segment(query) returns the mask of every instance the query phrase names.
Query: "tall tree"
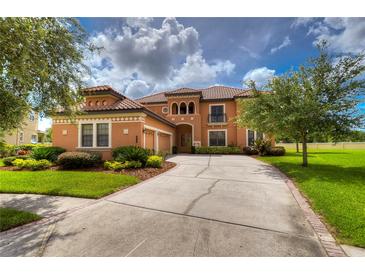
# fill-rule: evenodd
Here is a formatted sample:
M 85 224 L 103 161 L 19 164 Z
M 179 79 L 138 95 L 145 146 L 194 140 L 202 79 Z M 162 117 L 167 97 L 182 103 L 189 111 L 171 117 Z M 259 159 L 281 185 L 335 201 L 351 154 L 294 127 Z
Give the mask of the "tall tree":
M 77 20 L 69 18 L 0 18 L 0 131 L 7 131 L 19 127 L 30 110 L 36 111 L 43 115 L 51 115 L 57 107 L 63 108 L 65 112 L 71 114 L 80 99 L 79 91 L 82 86 L 82 76 L 89 71 L 83 63 L 85 51 L 91 51 L 95 49 L 88 41 L 86 32 L 82 29 Z
M 308 136 L 321 136 L 325 135 L 329 137 L 335 142 L 350 134 L 352 129 L 364 125 L 364 114 L 360 112 L 357 106 L 364 98 L 365 83 L 364 74 L 365 70 L 364 61 L 364 54 L 353 56 L 345 56 L 334 58 L 328 54 L 326 42 L 322 42 L 318 45 L 319 57 L 311 58 L 307 66 L 301 66 L 298 71 L 291 71 L 285 75 L 273 78 L 267 87 L 273 92 L 257 92 L 253 83 L 254 95 L 252 99 L 242 100 L 240 104 L 241 108 L 240 114 L 237 118 L 238 123 L 243 126 L 274 134 L 285 135 L 296 140 L 299 138 L 302 143 L 303 166 L 308 166 L 307 148 Z

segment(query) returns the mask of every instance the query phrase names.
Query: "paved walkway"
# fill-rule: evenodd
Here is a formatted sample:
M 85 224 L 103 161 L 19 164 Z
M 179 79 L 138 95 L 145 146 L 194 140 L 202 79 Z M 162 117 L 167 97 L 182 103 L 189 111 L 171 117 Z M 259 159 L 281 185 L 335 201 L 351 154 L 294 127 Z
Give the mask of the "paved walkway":
M 23 229 L 1 235 L 0 242 L 0 256 L 7 256 L 325 256 L 325 252 L 311 227 L 307 221 L 280 174 L 268 165 L 247 156 L 215 156 L 179 155 L 171 158 L 178 166 L 162 175 L 96 202 L 91 205 L 87 204 L 71 213 L 33 225 Z

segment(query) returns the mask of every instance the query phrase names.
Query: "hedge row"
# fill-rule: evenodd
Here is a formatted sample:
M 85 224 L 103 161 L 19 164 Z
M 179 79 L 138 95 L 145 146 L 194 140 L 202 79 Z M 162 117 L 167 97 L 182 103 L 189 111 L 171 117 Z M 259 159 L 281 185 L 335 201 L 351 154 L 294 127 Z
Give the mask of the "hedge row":
M 195 153 L 198 154 L 240 154 L 241 152 L 240 148 L 238 147 L 233 147 L 227 146 L 229 147 L 212 146 L 208 146 L 210 147 L 195 147 Z

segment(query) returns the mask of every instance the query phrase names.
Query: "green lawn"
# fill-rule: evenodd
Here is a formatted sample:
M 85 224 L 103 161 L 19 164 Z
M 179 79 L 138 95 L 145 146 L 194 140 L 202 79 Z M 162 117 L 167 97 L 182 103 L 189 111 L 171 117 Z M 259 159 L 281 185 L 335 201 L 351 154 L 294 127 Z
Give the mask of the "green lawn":
M 308 168 L 301 167 L 301 154 L 290 151 L 284 156 L 280 157 L 259 157 L 259 159 L 272 164 L 276 166 L 284 172 L 295 181 L 300 190 L 308 197 L 315 211 L 322 215 L 335 231 L 337 238 L 340 242 L 358 246 L 365 247 L 365 150 L 320 150 L 315 151 L 311 151 L 308 158 L 309 164 Z
M 1 158 L 0 161 L 0 167 L 4 166 L 3 160 Z
M 71 171 L 0 171 L 0 193 L 30 193 L 52 195 L 91 198 L 98 198 L 114 192 L 121 189 L 138 183 L 138 179 L 131 176 L 116 174 L 109 174 L 101 172 Z
M 0 231 L 8 230 L 8 229 L 28 223 L 41 219 L 41 217 L 36 214 L 30 212 L 15 210 L 17 209 L 7 208 L 0 208 Z

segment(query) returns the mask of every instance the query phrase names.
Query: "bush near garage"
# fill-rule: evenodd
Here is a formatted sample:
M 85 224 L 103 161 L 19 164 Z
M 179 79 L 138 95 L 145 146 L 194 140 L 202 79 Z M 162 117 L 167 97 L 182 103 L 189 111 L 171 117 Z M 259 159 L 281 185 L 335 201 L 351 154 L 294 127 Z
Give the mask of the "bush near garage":
M 276 146 L 278 147 L 272 147 L 270 150 L 269 155 L 274 156 L 284 156 L 286 152 L 285 148 L 281 146 Z
M 59 155 L 65 152 L 66 151 L 64 148 L 58 147 L 54 147 L 51 146 L 47 147 L 37 147 L 32 150 L 31 157 L 37 160 L 45 159 L 52 162 L 56 162 Z
M 198 154 L 240 154 L 241 152 L 240 148 L 239 147 L 235 147 L 227 146 L 228 147 L 221 146 L 223 147 L 217 146 L 211 146 L 207 147 L 195 147 L 195 153 Z
M 152 154 L 150 150 L 135 146 L 124 146 L 122 147 L 118 147 L 114 149 L 113 150 L 112 155 L 114 160 L 123 163 L 127 161 L 138 161 L 142 163 L 142 166 L 145 166 L 146 163 L 149 155 Z
M 146 167 L 160 168 L 162 167 L 163 159 L 161 156 L 153 155 L 154 156 L 149 156 L 147 161 L 146 163 Z
M 46 169 L 52 165 L 53 164 L 49 161 L 44 159 L 40 160 L 30 159 L 23 160 L 25 159 L 15 159 L 12 163 L 12 164 L 20 169 L 24 169 L 35 170 L 41 170 Z
M 243 153 L 247 155 L 258 155 L 259 153 L 255 148 L 248 146 L 249 147 L 244 147 L 243 149 Z
M 75 169 L 91 167 L 95 166 L 100 163 L 101 159 L 100 155 L 93 153 L 95 154 L 84 152 L 65 152 L 61 154 L 58 157 L 57 163 L 59 164 L 61 168 L 66 169 Z

